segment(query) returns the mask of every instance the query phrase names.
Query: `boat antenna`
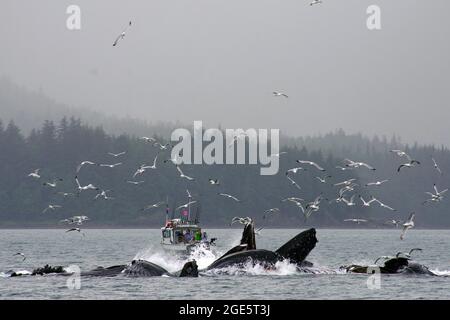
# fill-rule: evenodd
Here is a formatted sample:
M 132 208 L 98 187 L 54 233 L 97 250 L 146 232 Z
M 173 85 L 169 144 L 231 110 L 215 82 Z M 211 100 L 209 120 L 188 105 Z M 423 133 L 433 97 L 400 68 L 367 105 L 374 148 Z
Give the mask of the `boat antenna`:
M 166 196 L 166 224 L 168 223 L 169 219 L 169 207 L 168 200 L 168 196 Z

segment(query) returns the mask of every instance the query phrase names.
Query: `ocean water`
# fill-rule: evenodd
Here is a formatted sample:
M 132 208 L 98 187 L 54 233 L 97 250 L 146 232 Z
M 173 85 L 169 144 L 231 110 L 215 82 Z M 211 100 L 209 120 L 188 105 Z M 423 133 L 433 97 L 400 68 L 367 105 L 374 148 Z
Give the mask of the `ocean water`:
M 248 266 L 244 271 L 231 268 L 225 272 L 203 272 L 199 278 L 178 278 L 170 277 L 132 278 L 121 275 L 114 277 L 81 277 L 80 289 L 69 289 L 66 277 L 50 275 L 44 276 L 5 277 L 8 270 L 28 271 L 46 264 L 67 266 L 76 265 L 84 272 L 99 266 L 109 266 L 128 263 L 135 258 L 145 259 L 156 263 L 170 271 L 178 271 L 186 261 L 160 249 L 160 229 L 85 229 L 85 237 L 78 233 L 66 233 L 62 230 L 0 230 L 0 299 L 297 299 L 450 299 L 450 230 L 409 230 L 404 241 L 399 240 L 400 230 L 343 230 L 317 229 L 318 244 L 307 259 L 315 264 L 316 274 L 298 272 L 293 265 L 285 262 L 278 263 L 275 270 L 268 271 L 258 266 Z M 399 251 L 406 251 L 419 246 L 423 251 L 414 253 L 415 260 L 426 265 L 433 271 L 443 276 L 437 277 L 418 275 L 381 275 L 378 285 L 368 286 L 369 275 L 347 274 L 339 270 L 341 265 L 372 263 L 377 256 L 392 255 Z M 197 252 L 193 254 L 201 268 L 206 267 L 220 255 L 239 242 L 242 230 L 238 229 L 206 229 L 210 237 L 218 237 L 215 252 Z M 264 229 L 256 239 L 258 248 L 275 250 L 302 230 L 292 229 Z M 20 256 L 13 256 L 17 252 L 23 252 L 28 256 L 24 262 Z

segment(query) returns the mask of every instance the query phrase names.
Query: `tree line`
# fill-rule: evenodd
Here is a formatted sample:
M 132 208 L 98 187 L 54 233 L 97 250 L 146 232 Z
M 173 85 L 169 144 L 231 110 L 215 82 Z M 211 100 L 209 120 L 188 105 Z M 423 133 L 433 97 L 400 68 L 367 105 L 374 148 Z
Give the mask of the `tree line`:
M 198 214 L 203 225 L 214 227 L 227 227 L 234 216 L 251 216 L 260 227 L 355 227 L 344 220 L 350 218 L 367 219 L 366 227 L 388 227 L 386 221 L 392 219 L 406 219 L 411 211 L 416 211 L 416 227 L 450 228 L 449 201 L 445 198 L 439 203 L 422 205 L 427 198 L 426 191 L 433 191 L 434 182 L 440 190 L 450 186 L 450 151 L 443 146 L 405 145 L 397 138 L 370 138 L 359 135 L 347 135 L 341 130 L 319 137 L 299 138 L 283 137 L 281 149 L 287 153 L 280 156 L 280 172 L 274 176 L 260 176 L 259 165 L 181 165 L 185 174 L 195 177 L 195 182 L 180 178 L 176 168 L 168 161 L 171 151 L 159 152 L 156 170 L 149 170 L 135 179 L 146 181 L 138 185 L 127 183 L 141 164 L 151 165 L 159 149 L 131 134 L 108 134 L 101 126 L 91 126 L 74 117 L 64 117 L 57 122 L 46 120 L 41 127 L 26 134 L 12 121 L 5 123 L 0 120 L 0 227 L 57 227 L 62 219 L 76 215 L 90 216 L 88 226 L 159 227 L 164 223 L 165 206 L 143 211 L 144 206 L 168 199 L 169 215 L 180 215 L 174 208 L 187 202 L 186 188 L 197 202 L 191 209 Z M 78 174 L 81 185 L 91 183 L 108 192 L 112 200 L 94 199 L 97 191 L 84 191 L 77 195 L 75 178 L 77 165 L 86 160 L 104 164 L 123 163 L 115 168 L 92 166 L 83 167 Z M 310 202 L 320 194 L 326 199 L 305 223 L 301 210 L 291 203 L 280 200 L 289 197 L 298 197 Z M 354 191 L 346 193 L 346 199 L 354 194 L 357 205 L 349 207 L 343 203 L 333 203 L 340 188 L 332 184 L 352 178 L 359 184 Z M 326 173 L 309 166 L 295 174 L 288 175 L 300 185 L 300 191 L 287 180 L 285 172 L 290 168 L 299 166 L 296 159 L 311 160 L 326 168 Z M 414 168 L 407 168 L 397 172 L 398 165 L 407 161 L 391 153 L 391 149 L 402 149 L 422 163 Z M 342 170 L 335 167 L 344 165 L 344 158 L 366 162 L 375 167 L 375 171 L 364 169 Z M 372 195 L 398 211 L 392 212 L 375 205 L 365 208 L 360 205 L 359 194 L 367 200 Z M 281 212 L 263 219 L 264 210 L 278 207 Z M 379 187 L 365 187 L 366 183 L 385 179 L 390 180 Z M 163 143 L 169 142 L 167 132 L 161 135 L 153 134 L 154 138 Z M 242 201 L 237 202 L 217 194 L 222 192 L 234 195 Z M 50 204 L 62 205 L 60 209 L 41 212 Z M 27 175 L 39 167 L 40 179 L 32 178 Z M 443 173 L 439 174 L 433 166 L 431 156 L 437 161 Z M 208 184 L 209 178 L 219 179 L 219 186 Z M 124 151 L 125 155 L 115 158 L 108 154 Z M 42 185 L 55 180 L 58 185 L 54 188 Z M 332 176 L 323 184 L 319 180 L 324 174 Z M 76 195 L 64 197 L 62 191 Z

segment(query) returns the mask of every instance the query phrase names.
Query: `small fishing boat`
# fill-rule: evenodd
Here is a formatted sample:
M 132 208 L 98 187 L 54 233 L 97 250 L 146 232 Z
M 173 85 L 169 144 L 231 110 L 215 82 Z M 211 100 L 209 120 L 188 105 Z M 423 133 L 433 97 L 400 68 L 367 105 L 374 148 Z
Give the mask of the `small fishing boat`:
M 166 207 L 166 219 L 165 224 L 161 229 L 161 244 L 164 249 L 178 253 L 186 253 L 188 254 L 200 247 L 209 250 L 211 245 L 215 245 L 215 238 L 208 239 L 207 232 L 203 231 L 199 224 L 200 206 L 196 206 L 195 214 L 191 215 L 191 205 L 189 204 L 191 200 L 189 195 L 188 203 L 189 205 L 181 210 L 178 218 L 175 218 L 175 210 L 172 214 L 172 218 L 169 218 L 169 209 L 167 204 Z

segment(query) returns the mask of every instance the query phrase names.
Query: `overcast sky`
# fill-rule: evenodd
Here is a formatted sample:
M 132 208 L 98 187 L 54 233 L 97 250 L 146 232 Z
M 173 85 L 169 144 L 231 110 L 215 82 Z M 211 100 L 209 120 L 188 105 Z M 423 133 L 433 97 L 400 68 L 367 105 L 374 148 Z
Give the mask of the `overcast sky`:
M 450 25 L 448 0 L 421 1 L 411 0 L 324 0 L 323 4 L 310 7 L 308 0 L 154 0 L 131 1 L 93 0 L 38 0 L 2 0 L 0 14 L 0 76 L 8 76 L 15 82 L 34 90 L 42 89 L 44 93 L 58 101 L 114 114 L 157 120 L 179 120 L 190 124 L 194 120 L 203 120 L 209 127 L 216 127 L 219 123 L 228 128 L 280 128 L 284 134 L 297 135 L 325 133 L 338 128 L 353 132 L 384 135 L 398 134 L 405 140 L 450 145 Z M 71 3 L 81 6 L 81 31 L 69 31 L 66 27 L 66 9 Z M 366 26 L 366 9 L 372 3 L 381 7 L 381 30 L 369 31 Z M 111 45 L 130 19 L 134 24 L 117 48 Z M 274 90 L 285 91 L 290 99 L 271 96 Z

